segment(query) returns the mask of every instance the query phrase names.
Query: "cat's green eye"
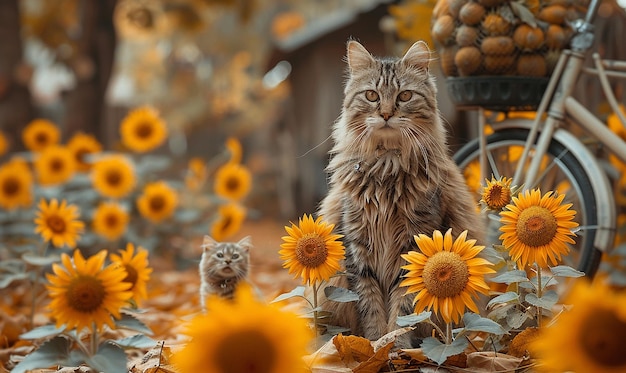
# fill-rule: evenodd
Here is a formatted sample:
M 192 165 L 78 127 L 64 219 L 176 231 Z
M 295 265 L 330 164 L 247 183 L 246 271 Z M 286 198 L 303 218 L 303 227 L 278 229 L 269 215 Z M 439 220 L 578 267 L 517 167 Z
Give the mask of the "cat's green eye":
M 224 257 L 223 253 L 219 252 L 215 255 L 219 258 L 223 258 Z
M 378 93 L 372 90 L 368 90 L 365 92 L 365 96 L 367 100 L 373 102 L 378 100 Z
M 232 259 L 238 259 L 239 258 L 239 254 L 236 253 L 232 255 Z
M 403 102 L 409 101 L 410 100 L 412 96 L 412 92 L 408 90 L 407 90 L 400 92 L 400 94 L 398 95 L 398 99 Z

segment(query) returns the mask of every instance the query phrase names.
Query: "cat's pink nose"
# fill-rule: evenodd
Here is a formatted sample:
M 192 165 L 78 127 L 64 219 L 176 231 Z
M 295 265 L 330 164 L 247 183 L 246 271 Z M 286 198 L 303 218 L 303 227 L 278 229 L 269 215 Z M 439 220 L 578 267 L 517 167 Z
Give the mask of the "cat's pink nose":
M 389 119 L 392 115 L 391 113 L 381 113 L 381 115 L 385 121 L 388 121 Z

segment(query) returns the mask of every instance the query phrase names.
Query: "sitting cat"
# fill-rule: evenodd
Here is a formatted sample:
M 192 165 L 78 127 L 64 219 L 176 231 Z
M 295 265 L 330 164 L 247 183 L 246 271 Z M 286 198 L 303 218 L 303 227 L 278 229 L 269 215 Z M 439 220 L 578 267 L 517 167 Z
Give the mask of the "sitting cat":
M 352 333 L 374 340 L 397 328 L 396 320 L 399 315 L 412 313 L 412 297 L 405 296 L 406 289 L 399 285 L 406 271 L 400 268 L 408 263 L 400 255 L 418 248 L 413 237 L 421 233 L 431 236 L 434 230 L 446 231 L 450 227 L 455 235 L 469 229 L 468 237 L 481 241 L 483 234 L 482 220 L 478 216 L 475 200 L 469 193 L 463 177 L 449 153 L 444 125 L 437 105 L 435 81 L 429 72 L 430 52 L 425 42 L 418 41 L 399 59 L 373 57 L 362 45 L 353 40 L 347 43 L 348 76 L 344 91 L 345 96 L 341 115 L 335 123 L 332 134 L 334 142 L 328 167 L 329 177 L 329 192 L 322 202 L 318 214 L 328 222 L 336 224 L 337 234 L 343 234 L 346 251 L 345 268 L 347 275 L 334 278 L 332 285 L 347 287 L 359 295 L 359 301 L 348 303 L 324 302 L 324 309 L 333 313 L 329 324 L 351 328 Z
M 200 300 L 203 311 L 206 309 L 206 298 L 210 295 L 217 295 L 224 298 L 232 299 L 235 289 L 240 282 L 246 281 L 249 273 L 250 263 L 250 257 L 249 250 L 252 246 L 250 237 L 248 236 L 237 242 L 217 242 L 211 237 L 205 234 L 202 245 L 203 251 L 199 267 L 201 281 L 200 292 Z

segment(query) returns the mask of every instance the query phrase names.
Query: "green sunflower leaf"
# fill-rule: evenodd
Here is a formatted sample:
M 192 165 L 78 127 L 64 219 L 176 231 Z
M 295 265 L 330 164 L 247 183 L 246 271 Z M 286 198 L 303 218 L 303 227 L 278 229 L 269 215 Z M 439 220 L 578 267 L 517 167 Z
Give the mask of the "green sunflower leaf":
M 83 363 L 87 365 L 98 372 L 117 373 L 127 373 L 128 371 L 126 365 L 127 357 L 123 349 L 110 342 L 105 342 L 99 346 L 97 353 L 92 356 L 88 356 L 81 350 L 74 350 L 70 355 L 72 366 L 78 366 Z
M 24 272 L 22 273 L 16 273 L 8 274 L 1 276 L 0 277 L 0 289 L 3 289 L 7 287 L 14 281 L 23 280 L 29 278 L 30 274 L 28 272 Z
M 343 303 L 357 301 L 359 298 L 358 294 L 352 291 L 342 287 L 328 286 L 323 290 L 328 300 Z
M 117 328 L 121 328 L 133 330 L 147 335 L 152 335 L 153 333 L 151 329 L 145 324 L 133 316 L 127 313 L 121 313 L 121 318 L 115 320 L 115 324 Z
M 142 334 L 138 334 L 125 338 L 112 341 L 114 343 L 119 346 L 123 348 L 147 348 L 145 349 L 153 348 L 157 343 L 156 341 Z
M 279 302 L 281 301 L 295 297 L 304 297 L 304 295 L 306 288 L 305 286 L 298 286 L 295 288 L 288 293 L 284 293 L 278 296 L 273 300 L 270 302 L 273 303 Z
M 21 339 L 30 340 L 44 338 L 57 335 L 61 333 L 65 330 L 65 326 L 58 328 L 53 324 L 50 324 L 39 327 L 33 329 L 20 335 L 19 338 Z
M 12 373 L 24 373 L 39 368 L 46 368 L 54 366 L 63 365 L 68 361 L 70 353 L 70 340 L 62 336 L 58 336 L 42 344 L 40 348 L 29 354 L 18 364 L 13 368 Z
M 506 317 L 506 322 L 508 326 L 512 329 L 516 329 L 520 328 L 527 319 L 532 318 L 532 316 L 527 313 L 513 307 L 508 313 Z
M 527 282 L 529 280 L 525 271 L 521 270 L 511 270 L 513 271 L 508 271 L 501 274 L 490 279 L 492 282 L 509 284 L 514 283 Z
M 429 337 L 423 340 L 420 346 L 426 357 L 440 365 L 445 362 L 448 357 L 462 353 L 469 344 L 468 340 L 465 338 L 457 338 L 450 344 L 445 344 L 433 337 Z
M 405 327 L 414 325 L 430 319 L 432 312 L 430 311 L 424 311 L 419 314 L 414 313 L 409 315 L 399 316 L 397 319 L 396 324 L 402 327 Z
M 509 334 L 501 325 L 494 321 L 490 319 L 482 317 L 476 313 L 467 312 L 463 317 L 464 325 L 465 325 L 464 329 L 467 331 L 480 331 L 494 334 L 498 335 Z
M 542 309 L 551 310 L 553 306 L 557 303 L 558 299 L 558 294 L 553 290 L 549 290 L 542 295 L 542 297 L 538 297 L 536 293 L 530 293 L 525 296 L 525 301 L 534 306 L 544 308 Z
M 581 277 L 585 275 L 585 273 L 577 270 L 571 267 L 564 265 L 558 265 L 560 266 L 551 267 L 550 270 L 553 275 L 559 277 L 570 277 L 574 278 Z
M 511 301 L 519 299 L 519 295 L 515 292 L 507 292 L 505 293 L 497 296 L 490 300 L 487 305 L 487 309 L 495 305 L 500 304 L 506 303 Z
M 45 266 L 53 264 L 61 261 L 60 255 L 52 254 L 45 256 L 40 256 L 30 253 L 25 253 L 20 257 L 27 263 L 36 266 Z

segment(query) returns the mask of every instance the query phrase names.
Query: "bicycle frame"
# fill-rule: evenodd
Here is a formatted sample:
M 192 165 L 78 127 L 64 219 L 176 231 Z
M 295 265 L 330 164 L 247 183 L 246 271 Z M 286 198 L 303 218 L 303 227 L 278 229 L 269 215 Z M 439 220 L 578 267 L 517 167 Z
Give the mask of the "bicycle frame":
M 575 32 L 571 48 L 562 52 L 543 96 L 531 125 L 517 124 L 530 130 L 524 149 L 513 177 L 513 183 L 531 189 L 539 176 L 542 160 L 553 138 L 558 139 L 569 146 L 570 151 L 586 154 L 584 167 L 590 175 L 595 175 L 592 179 L 598 203 L 598 223 L 596 236 L 594 242 L 595 247 L 604 251 L 611 247 L 615 231 L 615 206 L 611 199 L 601 197 L 612 194 L 606 174 L 593 155 L 586 149 L 584 144 L 566 129 L 562 128 L 563 123 L 575 123 L 584 129 L 620 159 L 626 163 L 626 142 L 613 132 L 600 120 L 571 95 L 582 72 L 593 74 L 598 76 L 603 91 L 611 108 L 618 116 L 622 124 L 626 128 L 626 120 L 610 87 L 608 78 L 626 78 L 626 61 L 602 60 L 597 53 L 593 55 L 595 68 L 584 68 L 583 63 L 593 43 L 593 29 L 592 22 L 601 0 L 592 0 L 584 20 L 574 24 Z M 480 162 L 484 178 L 487 167 L 487 150 L 485 136 L 479 136 Z M 479 108 L 479 132 L 484 135 L 485 117 Z M 532 149 L 534 155 L 528 165 L 528 158 Z M 522 185 L 522 174 L 525 170 L 524 180 Z M 516 125 L 509 123 L 502 126 Z

